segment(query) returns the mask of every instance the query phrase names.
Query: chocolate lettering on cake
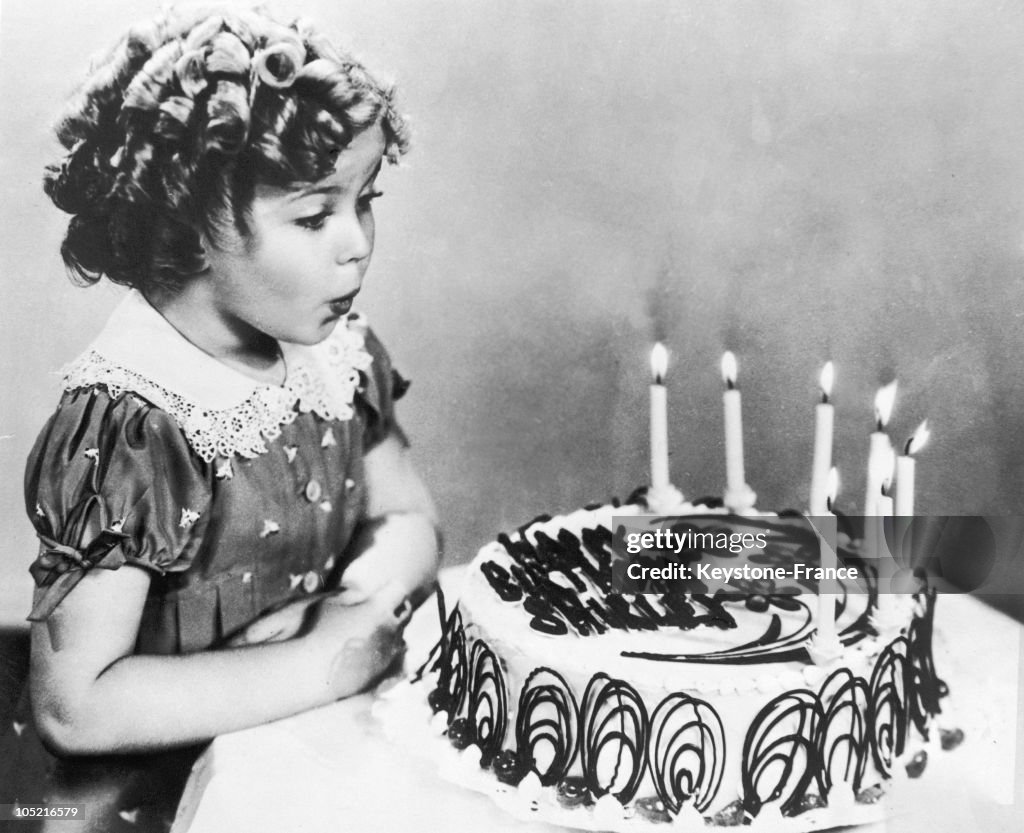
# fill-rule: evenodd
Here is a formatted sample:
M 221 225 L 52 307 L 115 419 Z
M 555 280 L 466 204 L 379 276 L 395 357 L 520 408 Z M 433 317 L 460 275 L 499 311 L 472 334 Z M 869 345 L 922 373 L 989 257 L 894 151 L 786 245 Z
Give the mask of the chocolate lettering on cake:
M 481 570 L 492 588 L 503 601 L 514 602 L 519 601 L 523 595 L 523 591 L 519 584 L 514 581 L 508 571 L 502 566 L 492 561 L 486 561 L 481 566 Z
M 674 693 L 665 698 L 658 706 L 651 718 L 651 727 L 648 742 L 648 760 L 657 794 L 671 815 L 676 816 L 686 801 L 691 801 L 695 809 L 700 812 L 707 810 L 719 790 L 725 769 L 726 747 L 724 729 L 720 716 L 709 703 L 682 693 Z
M 697 654 L 675 654 L 640 651 L 622 652 L 625 657 L 658 661 L 715 664 L 753 664 L 807 660 L 806 644 L 813 631 L 813 600 L 802 592 L 816 584 L 805 579 L 778 588 L 774 581 L 731 579 L 729 587 L 710 594 L 700 580 L 674 581 L 663 579 L 648 581 L 655 594 L 626 595 L 612 591 L 613 534 L 601 525 L 582 529 L 577 535 L 562 527 L 555 537 L 528 524 L 513 535 L 500 534 L 497 540 L 512 561 L 506 566 L 494 560 L 483 560 L 479 568 L 493 591 L 504 603 L 523 603 L 532 629 L 553 636 L 594 636 L 612 630 L 640 632 L 668 628 L 687 630 L 703 627 L 730 630 L 738 625 L 728 606 L 743 603 L 747 609 L 770 617 L 759 637 L 726 649 Z M 772 546 L 749 556 L 751 564 L 769 567 L 813 562 L 818 556 L 817 540 L 798 513 L 783 513 L 771 530 Z M 866 583 L 870 604 L 840 635 L 844 645 L 853 645 L 871 634 L 870 612 L 877 604 L 877 581 L 875 572 L 856 552 L 842 548 L 842 562 L 857 569 Z M 715 516 L 698 520 L 680 519 L 671 529 L 678 534 L 700 530 L 711 539 L 738 526 L 753 524 L 762 529 L 769 521 L 741 518 Z M 693 548 L 677 555 L 685 562 L 697 562 L 709 554 L 721 559 L 738 557 L 727 550 Z M 845 596 L 839 598 L 838 616 L 847 609 Z M 934 673 L 922 664 L 921 674 Z M 778 611 L 787 613 L 784 621 Z
M 554 608 L 546 599 L 531 596 L 526 599 L 524 606 L 527 612 L 531 614 L 530 626 L 535 630 L 552 635 L 562 635 L 568 633 L 568 628 L 562 618 L 558 616 Z
M 513 538 L 503 533 L 497 539 L 513 561 L 508 568 L 492 560 L 484 561 L 479 568 L 490 586 L 504 602 L 521 602 L 531 617 L 529 624 L 534 630 L 551 635 L 567 635 L 571 629 L 580 636 L 601 634 L 608 630 L 653 631 L 665 625 L 685 630 L 702 626 L 730 629 L 736 627 L 736 621 L 717 598 L 701 594 L 690 595 L 667 587 L 656 606 L 643 595 L 629 598 L 611 591 L 612 533 L 604 527 L 584 529 L 579 537 L 564 529 L 554 539 L 543 532 L 535 533 L 533 544 L 524 536 Z

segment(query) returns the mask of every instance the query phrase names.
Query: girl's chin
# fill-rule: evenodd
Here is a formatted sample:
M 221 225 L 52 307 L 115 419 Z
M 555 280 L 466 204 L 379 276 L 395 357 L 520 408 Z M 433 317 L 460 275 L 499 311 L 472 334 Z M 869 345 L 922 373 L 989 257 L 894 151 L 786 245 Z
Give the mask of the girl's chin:
M 292 326 L 283 326 L 275 328 L 270 332 L 278 341 L 307 346 L 313 346 L 320 343 L 329 337 L 338 325 L 346 317 L 332 314 L 326 315 L 321 314 L 319 316 L 307 318 L 303 321 L 294 321 Z
M 307 346 L 314 346 L 322 342 L 329 337 L 337 325 L 339 319 L 333 318 L 315 327 L 310 327 L 299 330 L 293 330 L 281 336 L 277 340 L 293 344 Z
M 307 342 L 302 342 L 312 346 L 318 344 L 330 336 L 338 325 L 343 320 L 344 316 L 333 316 L 324 320 L 314 333 L 310 333 L 310 340 Z

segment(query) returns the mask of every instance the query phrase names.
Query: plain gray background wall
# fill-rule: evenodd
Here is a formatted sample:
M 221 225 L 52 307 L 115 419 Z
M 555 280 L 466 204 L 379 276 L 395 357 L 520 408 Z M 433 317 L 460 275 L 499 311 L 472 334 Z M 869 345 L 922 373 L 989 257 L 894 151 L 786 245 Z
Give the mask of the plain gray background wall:
M 445 520 L 451 561 L 464 560 L 496 532 L 536 515 L 628 493 L 647 479 L 647 352 L 659 337 L 670 349 L 672 479 L 690 496 L 720 493 L 724 477 L 718 361 L 727 347 L 740 357 L 749 480 L 765 507 L 806 506 L 817 375 L 826 358 L 836 361 L 837 459 L 843 482 L 839 508 L 855 512 L 861 501 L 874 391 L 896 375 L 902 384 L 891 432 L 900 445 L 925 416 L 935 439 L 919 457 L 918 506 L 923 513 L 1018 513 L 1024 481 L 1022 319 L 1024 315 L 1024 5 L 945 0 L 797 2 L 530 2 L 377 0 L 371 3 L 299 2 L 286 5 L 318 20 L 371 64 L 396 78 L 415 129 L 414 153 L 382 178 L 377 255 L 359 301 L 413 386 L 399 411 Z M 40 171 L 56 154 L 47 127 L 94 52 L 110 45 L 128 24 L 158 9 L 158 3 L 3 0 L 0 38 L 2 355 L 0 359 L 0 611 L 19 619 L 29 608 L 27 565 L 37 549 L 21 503 L 21 471 L 32 440 L 58 399 L 59 368 L 89 343 L 122 291 L 113 287 L 73 288 L 57 255 L 65 220 L 40 193 Z

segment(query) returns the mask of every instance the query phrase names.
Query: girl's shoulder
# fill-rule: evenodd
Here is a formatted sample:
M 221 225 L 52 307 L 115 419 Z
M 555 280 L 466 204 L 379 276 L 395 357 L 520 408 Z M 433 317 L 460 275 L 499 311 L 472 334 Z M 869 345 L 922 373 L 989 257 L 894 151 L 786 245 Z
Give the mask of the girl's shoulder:
M 24 484 L 25 508 L 40 541 L 40 552 L 30 570 L 41 592 L 29 618 L 38 621 L 44 620 L 82 577 L 93 568 L 116 569 L 126 562 L 160 574 L 185 570 L 194 558 L 209 512 L 212 497 L 211 468 L 195 455 L 171 416 L 140 397 L 128 394 L 115 397 L 98 385 L 64 392 L 59 407 L 41 431 L 27 460 Z

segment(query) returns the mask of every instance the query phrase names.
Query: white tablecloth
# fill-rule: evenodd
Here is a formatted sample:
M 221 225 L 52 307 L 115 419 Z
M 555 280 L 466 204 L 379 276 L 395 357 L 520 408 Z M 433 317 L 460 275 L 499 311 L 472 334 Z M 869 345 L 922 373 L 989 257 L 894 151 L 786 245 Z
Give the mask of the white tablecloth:
M 364 695 L 263 726 L 217 738 L 195 766 L 172 833 L 219 833 L 236 830 L 251 833 L 423 830 L 551 833 L 555 828 L 542 824 L 521 822 L 505 815 L 489 798 L 444 782 L 426 760 L 407 755 L 386 740 L 370 712 L 372 695 Z M 870 830 L 891 833 L 979 830 L 994 833 L 1024 830 L 1024 803 L 1013 804 L 1015 790 L 1024 793 L 1015 770 L 1022 737 L 1018 721 L 1018 691 L 1021 685 L 1021 625 L 968 596 L 946 596 L 939 598 L 936 616 L 936 668 L 953 690 L 949 703 L 967 737 L 958 750 L 933 756 L 922 779 L 914 782 L 905 813 Z M 431 599 L 420 609 L 407 630 L 410 667 L 421 661 L 438 636 L 436 607 Z M 450 570 L 442 578 L 445 586 L 457 584 L 457 570 Z M 1024 774 L 1024 756 L 1018 761 Z

